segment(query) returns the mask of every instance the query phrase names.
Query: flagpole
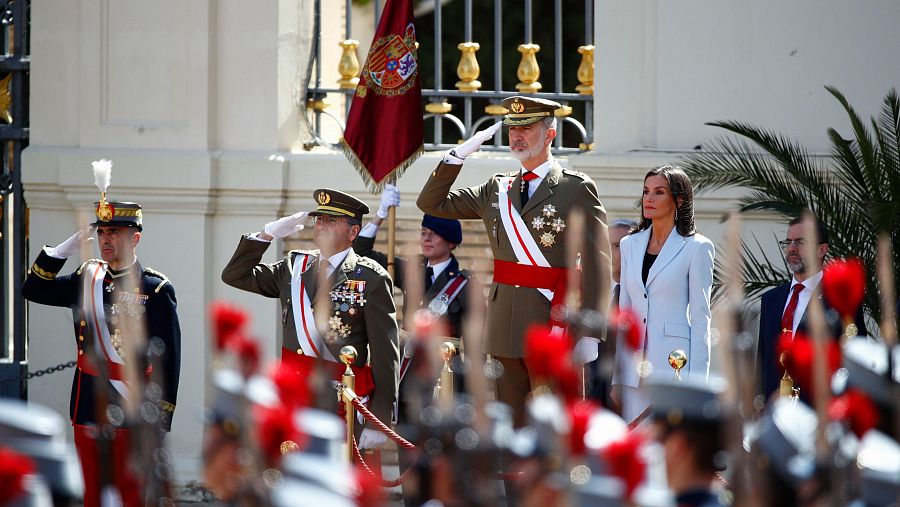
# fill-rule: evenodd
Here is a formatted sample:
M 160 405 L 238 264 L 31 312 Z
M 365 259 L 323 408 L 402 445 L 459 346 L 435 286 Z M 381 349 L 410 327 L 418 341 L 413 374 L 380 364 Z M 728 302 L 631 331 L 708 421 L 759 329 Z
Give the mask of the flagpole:
M 387 265 L 387 269 L 392 278 L 396 280 L 395 263 L 395 247 L 396 225 L 396 206 L 391 206 L 388 210 L 388 215 L 387 219 L 388 223 Z

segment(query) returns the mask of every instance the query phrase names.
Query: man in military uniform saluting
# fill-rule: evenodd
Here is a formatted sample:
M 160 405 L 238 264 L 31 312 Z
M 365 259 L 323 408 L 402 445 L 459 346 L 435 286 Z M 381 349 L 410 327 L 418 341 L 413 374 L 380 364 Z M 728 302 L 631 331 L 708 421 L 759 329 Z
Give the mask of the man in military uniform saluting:
M 356 347 L 359 356 L 354 364 L 357 394 L 370 397 L 370 410 L 383 422 L 390 425 L 392 409 L 397 397 L 399 350 L 395 307 L 392 295 L 392 282 L 386 271 L 374 261 L 353 253 L 352 244 L 360 231 L 362 218 L 369 210 L 365 203 L 345 193 L 329 189 L 319 189 L 312 194 L 319 206 L 311 213 L 301 212 L 266 224 L 263 231 L 243 236 L 233 256 L 222 272 L 222 280 L 233 287 L 280 300 L 282 311 L 283 338 L 282 359 L 309 367 L 311 361 L 325 360 L 338 380 L 344 368 L 338 361 L 342 347 L 349 345 Z M 259 263 L 273 238 L 281 238 L 301 230 L 307 215 L 315 216 L 314 239 L 317 250 L 290 251 L 284 259 L 273 264 Z M 358 448 L 375 449 L 385 442 L 386 436 L 367 423 L 359 436 Z M 316 305 L 318 288 L 328 291 L 328 314 L 318 313 L 323 305 Z
M 142 208 L 138 203 L 106 202 L 105 197 L 96 204 L 96 221 L 56 247 L 44 247 L 29 271 L 22 289 L 23 296 L 34 303 L 72 308 L 78 356 L 70 403 L 70 415 L 74 428 L 74 436 L 85 480 L 85 506 L 100 506 L 101 470 L 105 466 L 126 505 L 143 505 L 140 495 L 140 479 L 129 473 L 130 421 L 124 419 L 124 396 L 140 396 L 126 383 L 125 368 L 127 346 L 137 346 L 144 337 L 130 335 L 126 320 L 143 315 L 150 364 L 146 369 L 148 390 L 159 394 L 157 421 L 160 430 L 169 431 L 175 407 L 180 369 L 180 333 L 174 288 L 165 275 L 140 265 L 135 251 L 142 235 Z M 71 275 L 57 276 L 69 256 L 78 255 L 84 242 L 91 241 L 95 228 L 102 260 L 94 259 L 85 262 Z M 98 452 L 96 425 L 108 422 L 116 428 L 110 451 L 112 462 Z M 93 360 L 104 360 L 107 379 L 107 407 L 98 406 L 96 401 L 98 366 Z M 106 415 L 105 420 L 98 420 L 98 410 Z
M 606 310 L 608 303 L 607 287 L 610 279 L 610 257 L 605 212 L 594 183 L 586 174 L 562 169 L 551 155 L 551 144 L 557 133 L 554 112 L 561 105 L 549 100 L 517 96 L 505 99 L 501 104 L 510 112 L 503 121 L 509 128 L 510 153 L 522 163 L 520 171 L 492 175 L 483 185 L 450 191 L 465 159 L 473 153 L 501 127 L 500 122 L 474 136 L 448 153 L 426 183 L 417 201 L 419 208 L 426 213 L 444 218 L 482 219 L 488 233 L 494 258 L 494 278 L 488 297 L 488 323 L 485 351 L 502 364 L 504 373 L 497 380 L 498 399 L 513 406 L 516 426 L 524 425 L 524 401 L 531 388 L 531 382 L 524 360 L 524 333 L 533 324 L 564 324 L 551 321 L 551 308 L 564 303 L 568 263 L 565 247 L 567 234 L 581 234 L 581 307 Z M 584 227 L 579 231 L 570 231 L 567 223 L 571 212 L 578 210 L 584 217 Z

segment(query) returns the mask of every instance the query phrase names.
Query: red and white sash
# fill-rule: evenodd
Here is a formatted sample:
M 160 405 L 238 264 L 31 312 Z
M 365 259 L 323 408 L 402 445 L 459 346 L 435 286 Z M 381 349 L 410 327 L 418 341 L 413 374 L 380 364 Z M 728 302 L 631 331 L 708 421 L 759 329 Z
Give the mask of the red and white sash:
M 83 286 L 82 299 L 82 314 L 87 325 L 91 330 L 91 334 L 94 338 L 94 348 L 98 353 L 98 359 L 118 365 L 117 369 L 124 367 L 124 361 L 115 348 L 112 343 L 105 317 L 105 311 L 103 295 L 104 291 L 103 282 L 108 269 L 105 262 L 95 260 L 86 264 L 83 271 L 82 282 Z M 110 378 L 109 381 L 123 398 L 127 399 L 129 391 L 128 384 L 124 381 Z M 108 370 L 114 369 L 112 365 Z
M 428 306 L 429 310 L 438 315 L 445 315 L 450 305 L 466 285 L 468 281 L 461 273 L 449 280 Z M 415 350 L 410 340 L 404 344 L 400 367 L 399 380 L 401 383 L 409 368 L 415 353 Z M 439 305 L 434 303 L 439 301 Z
M 544 256 L 517 210 L 512 205 L 508 194 L 515 177 L 501 177 L 499 181 L 498 204 L 504 230 L 513 249 L 519 264 L 543 267 L 552 267 Z M 549 300 L 553 301 L 554 291 L 544 288 L 537 288 L 537 290 Z
M 316 326 L 312 304 L 301 275 L 310 268 L 315 256 L 299 253 L 293 257 L 291 264 L 291 298 L 292 310 L 298 342 L 305 355 L 335 362 L 337 361 L 325 344 Z

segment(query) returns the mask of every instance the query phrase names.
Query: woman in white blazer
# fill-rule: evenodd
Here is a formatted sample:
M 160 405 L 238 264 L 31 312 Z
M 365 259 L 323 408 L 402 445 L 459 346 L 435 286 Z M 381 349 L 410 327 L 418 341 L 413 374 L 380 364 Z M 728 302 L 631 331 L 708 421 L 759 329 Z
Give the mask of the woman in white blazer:
M 686 174 L 678 166 L 665 165 L 649 171 L 644 180 L 640 225 L 621 241 L 620 308 L 632 310 L 645 330 L 643 341 L 636 352 L 620 339 L 617 345 L 617 370 L 613 379 L 613 397 L 621 402 L 622 416 L 629 422 L 644 418 L 649 404 L 639 388 L 643 378 L 660 377 L 674 379 L 675 371 L 669 364 L 669 355 L 676 350 L 684 351 L 688 361 L 680 373 L 683 379 L 700 377 L 707 379 L 710 365 L 710 295 L 713 278 L 714 245 L 710 240 L 697 233 L 694 227 L 692 186 Z

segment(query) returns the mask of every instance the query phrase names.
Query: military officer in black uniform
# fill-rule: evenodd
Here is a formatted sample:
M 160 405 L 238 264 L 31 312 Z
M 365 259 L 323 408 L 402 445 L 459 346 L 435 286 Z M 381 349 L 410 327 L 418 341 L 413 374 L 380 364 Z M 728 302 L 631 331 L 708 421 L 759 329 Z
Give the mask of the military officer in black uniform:
M 47 305 L 72 308 L 78 357 L 71 393 L 70 414 L 85 481 L 85 506 L 99 505 L 101 467 L 108 468 L 126 506 L 141 504 L 138 479 L 127 472 L 131 425 L 124 415 L 124 397 L 139 395 L 132 391 L 125 376 L 125 351 L 141 345 L 144 337 L 128 335 L 128 319 L 143 316 L 147 344 L 138 353 L 146 375 L 151 403 L 155 410 L 145 409 L 144 417 L 166 432 L 170 430 L 176 402 L 180 368 L 180 332 L 174 288 L 165 275 L 140 264 L 135 253 L 142 234 L 142 208 L 138 203 L 108 202 L 103 198 L 96 206 L 96 221 L 56 247 L 45 247 L 29 270 L 21 294 L 29 301 Z M 102 258 L 83 262 L 73 274 L 57 276 L 68 258 L 79 253 L 84 243 L 92 241 L 95 230 Z M 98 455 L 94 426 L 106 422 L 116 427 L 116 437 L 112 439 L 111 462 Z M 96 403 L 98 366 L 102 366 L 108 377 L 106 392 L 107 407 L 105 411 Z M 98 410 L 106 415 L 107 422 L 98 420 Z M 98 365 L 92 358 L 104 361 L 105 365 Z

